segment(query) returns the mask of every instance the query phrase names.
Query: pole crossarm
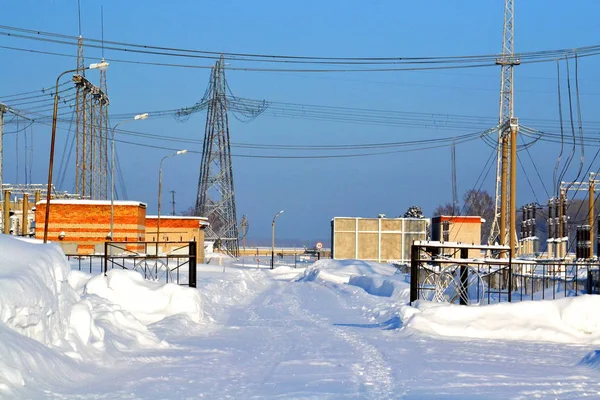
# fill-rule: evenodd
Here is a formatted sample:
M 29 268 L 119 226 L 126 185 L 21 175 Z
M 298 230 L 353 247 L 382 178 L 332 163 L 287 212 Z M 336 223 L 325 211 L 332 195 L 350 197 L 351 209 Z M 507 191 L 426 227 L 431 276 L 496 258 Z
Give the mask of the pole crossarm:
M 100 104 L 105 105 L 110 105 L 110 100 L 107 94 L 99 87 L 91 83 L 88 79 L 81 75 L 75 74 L 72 79 L 76 86 L 77 87 L 81 87 L 86 93 L 90 93 L 97 99 Z

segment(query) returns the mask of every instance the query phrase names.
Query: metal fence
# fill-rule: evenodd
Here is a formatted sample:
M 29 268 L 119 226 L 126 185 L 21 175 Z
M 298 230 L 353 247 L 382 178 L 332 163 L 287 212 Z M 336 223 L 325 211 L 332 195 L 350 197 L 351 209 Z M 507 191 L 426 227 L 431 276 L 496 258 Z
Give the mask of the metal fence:
M 600 294 L 600 266 L 598 262 L 578 261 L 569 263 L 562 260 L 528 260 L 512 259 L 509 253 L 507 258 L 469 258 L 467 254 L 469 250 L 488 249 L 497 253 L 508 252 L 507 248 L 499 246 L 474 246 L 447 244 L 442 247 L 437 243 L 416 243 L 412 250 L 411 275 L 411 302 L 421 299 L 467 305 L 476 304 L 489 304 L 515 301 L 553 299 L 588 294 Z M 451 249 L 453 245 L 460 248 L 453 250 L 459 253 L 458 257 L 441 255 L 440 248 Z
M 296 268 L 303 268 L 312 264 L 322 258 L 319 254 L 304 253 L 288 254 L 276 253 L 273 259 L 275 268 L 277 267 L 286 266 Z M 270 267 L 271 265 L 271 253 L 263 255 L 255 256 L 246 256 L 240 257 L 239 263 L 243 266 L 255 266 L 259 268 Z
M 113 269 L 124 269 L 138 271 L 146 279 L 158 282 L 171 283 L 196 287 L 197 247 L 197 242 L 135 242 L 136 250 L 126 249 L 132 243 L 114 242 L 105 242 L 104 249 L 104 254 L 80 255 L 66 255 L 73 266 L 74 262 L 80 271 L 85 271 L 91 273 L 106 273 Z M 157 252 L 161 248 L 169 248 L 168 252 Z

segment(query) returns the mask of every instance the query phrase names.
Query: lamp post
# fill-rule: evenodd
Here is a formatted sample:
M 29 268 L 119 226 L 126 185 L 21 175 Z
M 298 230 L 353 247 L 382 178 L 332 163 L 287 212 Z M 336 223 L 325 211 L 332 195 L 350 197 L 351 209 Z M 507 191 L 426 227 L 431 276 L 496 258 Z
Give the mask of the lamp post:
M 165 159 L 173 156 L 185 154 L 188 150 L 180 150 L 173 154 L 165 156 L 161 159 L 159 166 L 159 173 L 158 194 L 158 198 L 157 227 L 156 250 L 158 254 L 158 242 L 160 241 L 159 237 L 160 233 L 160 213 L 161 207 L 162 185 L 162 164 Z
M 275 237 L 275 225 L 277 217 L 283 213 L 284 211 L 285 210 L 281 210 L 273 217 L 272 224 L 272 250 L 271 265 L 271 269 L 275 268 L 274 267 L 274 257 Z
M 112 130 L 111 147 L 111 198 L 110 221 L 110 240 L 114 242 L 114 194 L 115 184 L 114 180 L 115 160 L 115 131 L 118 126 L 127 123 L 139 120 L 147 119 L 149 115 L 148 113 L 134 115 L 133 119 L 129 119 L 118 123 L 114 126 Z
M 59 98 L 58 93 L 59 82 L 62 77 L 63 76 L 68 73 L 78 72 L 80 69 L 73 69 L 62 72 L 57 78 L 54 96 L 53 117 L 52 124 L 51 139 L 49 163 L 46 204 L 43 242 L 47 243 L 49 219 L 50 217 L 50 205 L 51 191 L 53 172 L 54 152 L 56 135 L 57 115 Z M 103 62 L 90 64 L 88 67 L 83 68 L 84 70 L 104 68 L 108 67 L 109 63 L 102 61 Z

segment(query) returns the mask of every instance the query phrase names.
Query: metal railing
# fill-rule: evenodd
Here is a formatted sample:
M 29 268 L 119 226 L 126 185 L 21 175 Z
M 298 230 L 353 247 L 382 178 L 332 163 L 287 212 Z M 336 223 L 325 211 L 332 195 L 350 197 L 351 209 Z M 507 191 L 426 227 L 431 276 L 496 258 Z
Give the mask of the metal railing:
M 145 279 L 159 282 L 172 283 L 196 287 L 197 281 L 196 275 L 197 259 L 197 242 L 104 242 L 104 254 L 80 255 L 66 255 L 72 264 L 76 261 L 78 270 L 84 270 L 90 273 L 106 273 L 113 269 L 124 269 L 137 271 L 141 273 Z M 165 252 L 157 251 L 161 247 L 170 249 Z M 128 249 L 127 246 L 134 246 L 136 250 Z
M 500 246 L 475 246 L 452 244 L 440 246 L 439 242 L 416 242 L 412 250 L 411 273 L 411 302 L 421 299 L 466 305 L 477 304 L 488 304 L 528 300 L 540 300 L 576 296 L 584 294 L 600 294 L 600 263 L 585 260 L 569 262 L 562 260 L 540 259 L 530 260 L 512 259 L 507 248 Z M 508 258 L 468 258 L 468 251 L 481 249 L 495 252 L 496 257 L 507 251 Z
M 286 266 L 296 268 L 302 268 L 310 265 L 322 258 L 317 254 L 298 253 L 294 254 L 289 254 L 275 253 L 274 262 L 274 267 Z M 271 259 L 271 254 L 266 252 L 262 255 L 244 256 L 240 257 L 240 263 L 244 266 L 255 266 L 259 268 L 264 267 L 270 267 Z

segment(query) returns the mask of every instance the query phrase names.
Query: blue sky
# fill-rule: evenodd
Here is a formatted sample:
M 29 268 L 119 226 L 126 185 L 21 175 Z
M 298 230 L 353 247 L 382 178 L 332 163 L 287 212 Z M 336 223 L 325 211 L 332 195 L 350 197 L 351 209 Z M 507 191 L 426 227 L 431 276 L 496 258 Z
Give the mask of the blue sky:
M 104 39 L 124 42 L 216 51 L 288 55 L 379 57 L 493 54 L 501 51 L 503 1 L 332 1 L 232 1 L 176 2 L 177 6 L 155 1 L 82 1 L 83 37 L 101 38 L 100 7 L 104 9 Z M 232 149 L 238 216 L 247 215 L 250 223 L 249 239 L 269 237 L 271 217 L 282 208 L 286 212 L 278 219 L 277 236 L 311 243 L 328 239 L 332 216 L 401 216 L 410 205 L 420 205 L 428 216 L 437 205 L 451 201 L 450 148 L 446 147 L 424 151 L 341 159 L 248 159 L 234 156 L 249 152 L 239 148 Z M 239 97 L 292 103 L 498 118 L 500 67 L 431 72 L 346 73 L 322 74 L 227 71 L 227 78 L 232 91 Z M 473 132 L 472 128 L 446 130 L 442 117 L 437 126 L 379 126 L 278 117 L 266 114 L 247 124 L 230 117 L 231 142 L 318 146 L 336 144 L 361 144 L 448 137 Z M 208 84 L 210 70 L 112 63 L 107 74 L 112 114 L 172 109 L 191 105 L 201 98 Z M 593 0 L 572 2 L 540 0 L 516 1 L 516 51 L 530 51 L 576 47 L 598 44 L 600 3 Z M 169 117 L 127 124 L 126 129 L 165 136 L 165 141 L 136 140 L 140 143 L 198 151 L 166 161 L 163 172 L 163 207 L 170 210 L 170 190 L 176 190 L 177 211 L 182 212 L 195 202 L 202 144 L 185 144 L 169 141 L 169 136 L 203 140 L 205 116 L 201 111 L 182 124 Z M 521 65 L 515 71 L 515 115 L 525 124 L 534 128 L 540 119 L 558 120 L 556 63 Z M 0 49 L 0 97 L 51 86 L 60 72 L 75 67 L 75 59 Z M 44 2 L 40 1 L 3 2 L 0 25 L 77 35 L 77 0 Z M 117 144 L 129 199 L 146 202 L 151 213 L 156 212 L 158 162 L 170 151 L 139 146 Z M 541 141 L 520 155 L 532 185 L 520 174 L 518 182 L 518 205 L 548 198 L 531 164 L 535 163 L 548 190 L 552 189 L 552 172 L 559 150 L 558 145 Z M 456 146 L 459 194 L 473 187 L 493 149 L 480 140 Z M 592 134 L 594 129 L 586 129 L 586 121 L 595 122 L 600 92 L 597 57 L 588 57 L 578 62 L 584 132 Z M 7 133 L 17 128 L 13 125 L 5 127 L 5 183 L 24 182 L 24 135 Z M 46 182 L 50 127 L 36 124 L 27 132 L 33 139 L 32 182 Z M 76 48 L 0 36 L 0 45 L 76 54 Z M 72 158 L 62 190 L 73 190 L 74 162 Z M 57 160 L 65 153 L 66 129 L 59 129 Z M 99 60 L 100 49 L 85 48 L 87 63 Z M 493 169 L 482 187 L 493 193 Z M 107 61 L 128 56 L 105 50 Z M 210 66 L 213 60 L 182 60 L 187 63 Z M 129 55 L 130 59 L 157 61 L 157 57 Z M 17 135 L 19 140 L 19 176 L 16 170 Z M 87 77 L 97 82 L 97 73 L 90 72 Z M 574 179 L 578 169 L 573 165 L 570 179 Z M 588 150 L 588 161 L 597 148 Z M 275 154 L 270 149 L 260 154 Z

